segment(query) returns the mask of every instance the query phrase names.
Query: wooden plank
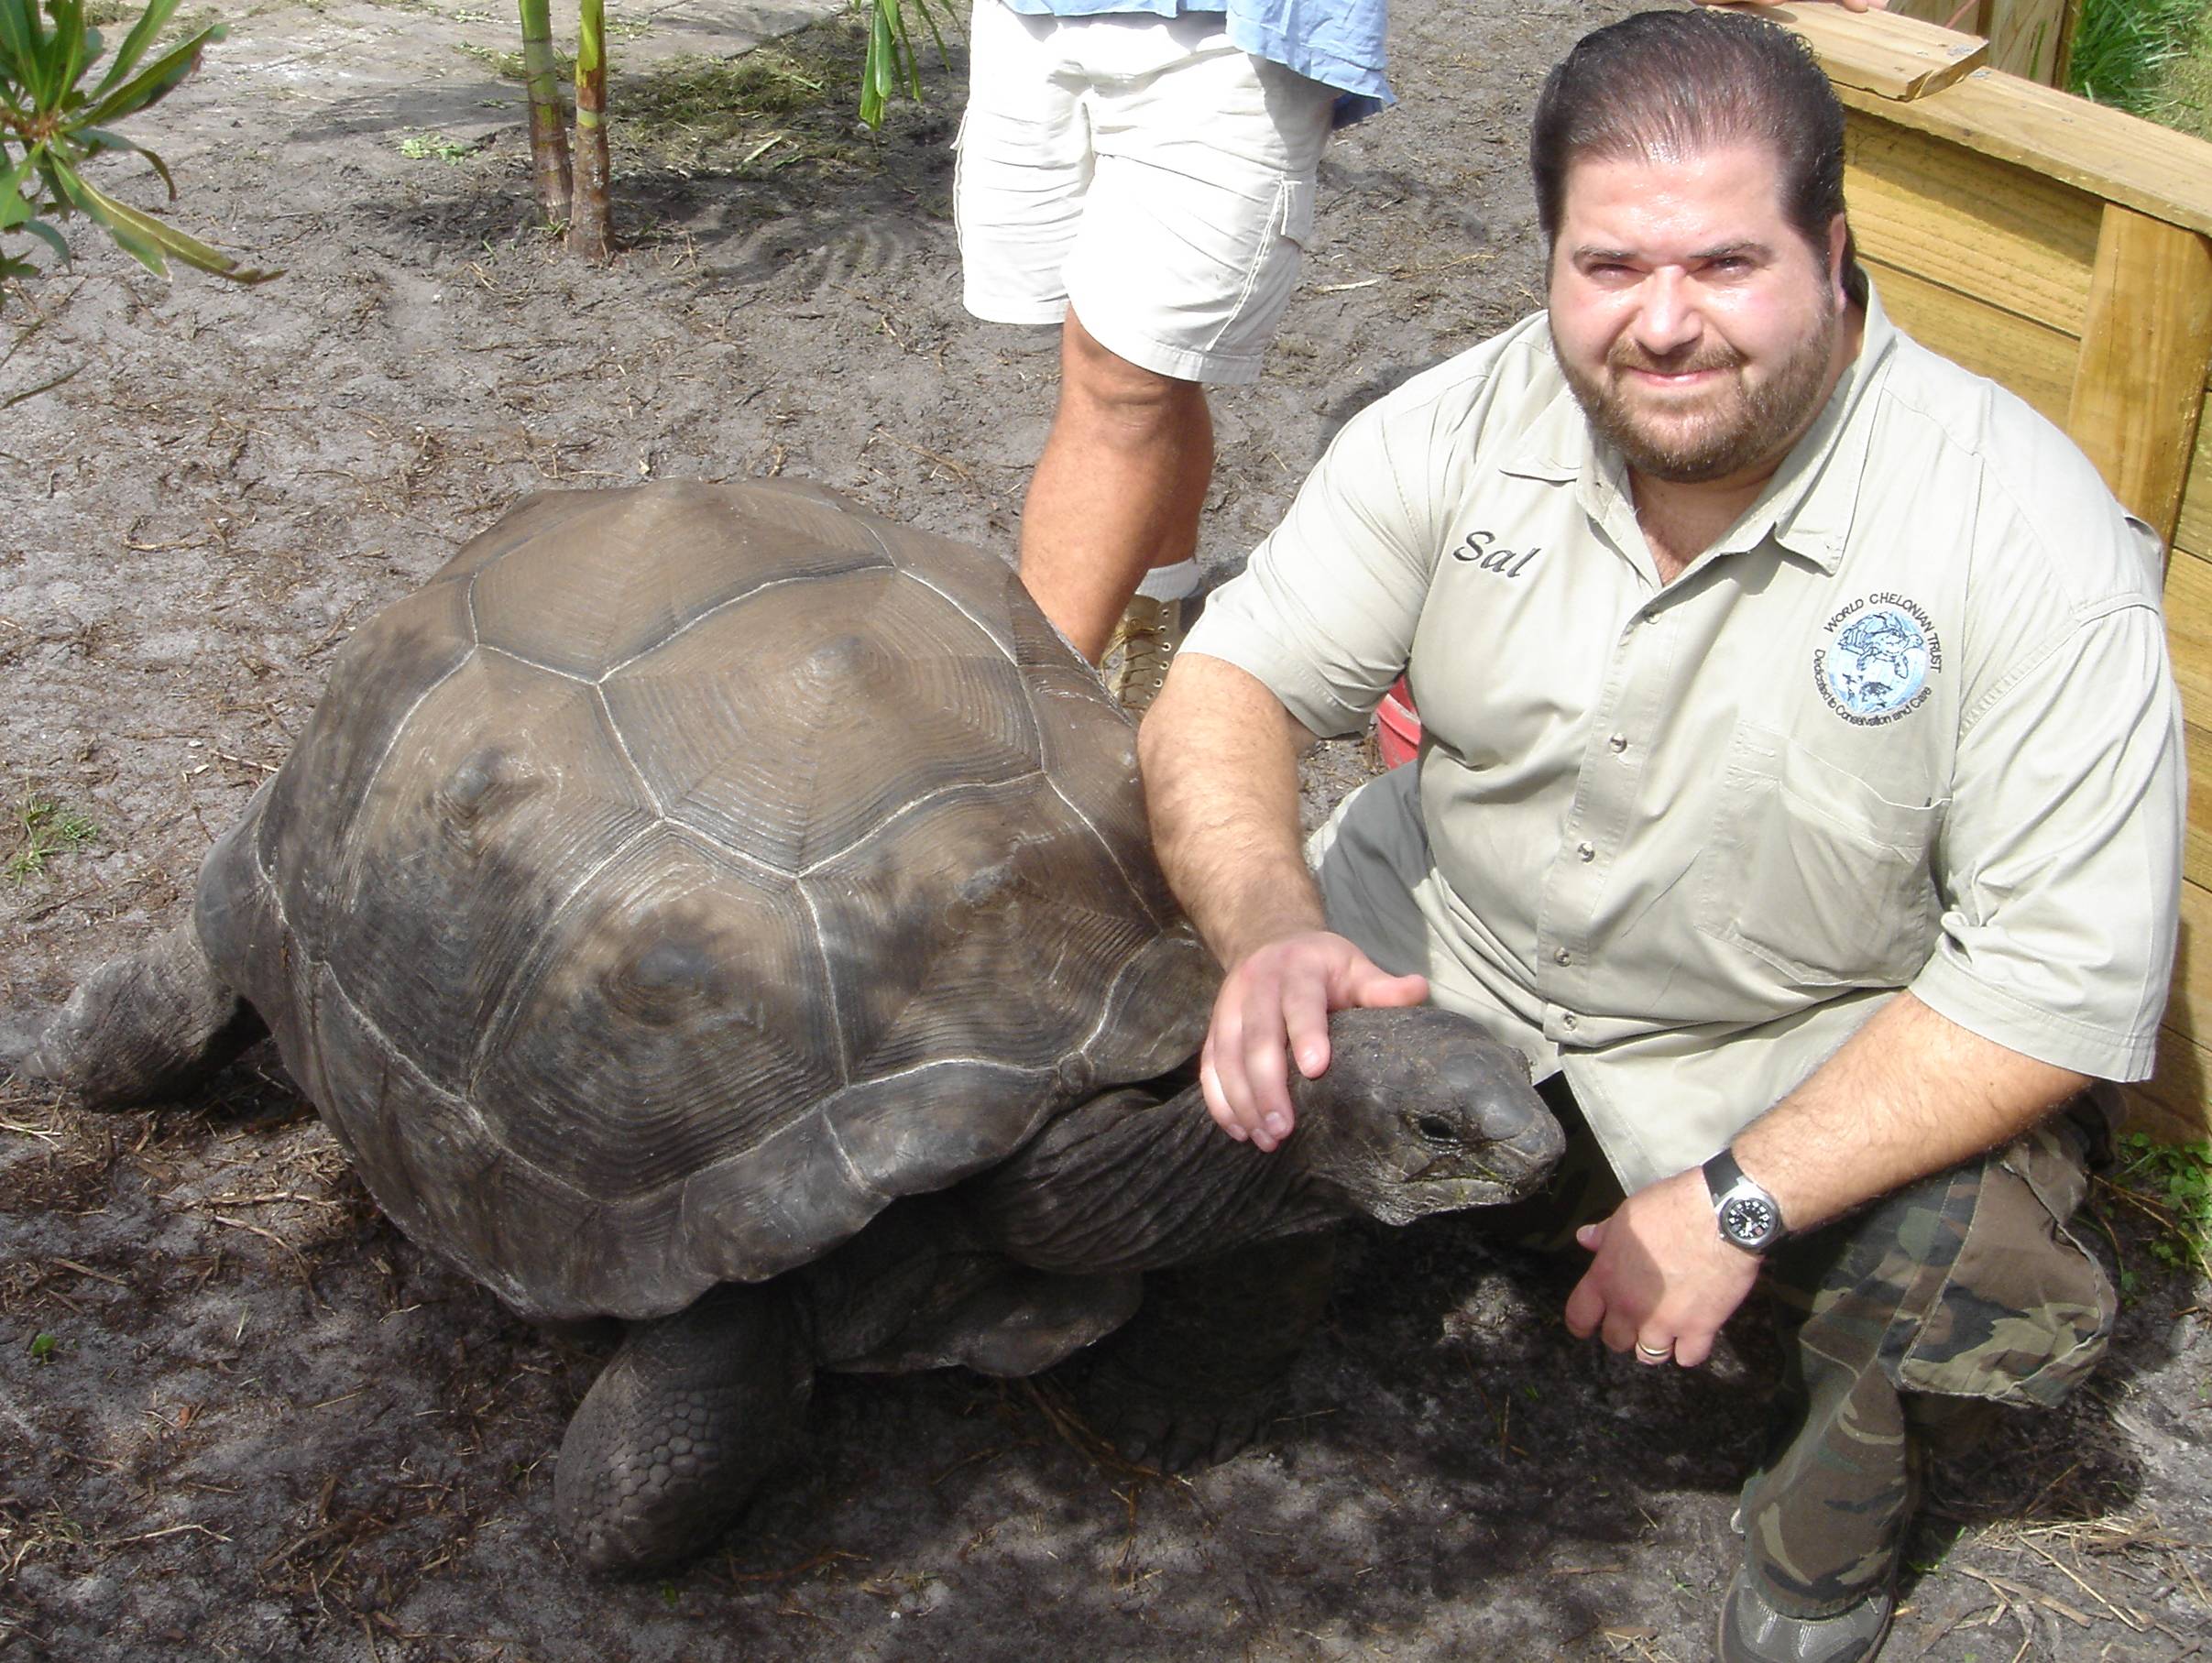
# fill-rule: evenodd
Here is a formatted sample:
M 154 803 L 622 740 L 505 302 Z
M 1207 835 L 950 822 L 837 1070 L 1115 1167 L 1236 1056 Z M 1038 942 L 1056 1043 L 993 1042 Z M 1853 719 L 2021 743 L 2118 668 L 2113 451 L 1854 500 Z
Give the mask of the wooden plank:
M 2207 1138 L 2208 1122 L 2207 1105 L 2207 1082 L 2212 1082 L 2212 1054 L 2170 1028 L 2161 1028 L 2152 1078 L 2120 1089 L 2127 1107 L 2126 1130 L 2144 1132 L 2156 1140 L 2171 1143 L 2196 1142 Z
M 1867 111 L 1914 129 L 1953 140 L 1976 152 L 2023 165 L 2175 224 L 2212 235 L 2212 144 L 2016 77 L 1983 68 L 1935 93 L 1908 102 L 1840 83 L 1835 90 L 1845 107 Z
M 2212 888 L 2212 730 L 2193 720 L 2185 723 L 2185 739 L 2188 773 L 2187 799 L 2184 834 L 2183 869 L 2188 883 Z
M 2071 7 L 2066 0 L 1998 0 L 1987 30 L 1990 67 L 2048 86 L 2063 86 L 2070 40 Z
M 1911 17 L 1946 29 L 1987 39 L 1995 0 L 1889 0 L 1884 11 L 1887 16 Z
M 2200 406 L 2194 455 L 2185 482 L 2181 505 L 2172 542 L 2176 548 L 2186 548 L 2204 558 L 2212 558 L 2212 397 Z
M 2119 500 L 2169 540 L 2174 537 L 2185 478 L 2193 454 L 2207 360 L 2212 360 L 2212 239 L 2115 202 L 2105 207 L 2080 353 L 2064 427 L 2095 463 Z
M 2062 85 L 2072 8 L 2065 0 L 1890 0 L 1886 10 L 1986 39 L 1988 44 L 1988 66 L 2048 85 Z
M 2187 721 L 2202 725 L 2212 735 L 2212 564 L 2193 556 L 2178 556 L 2168 561 L 2163 594 L 2163 608 L 2169 651 Z
M 2189 881 L 2182 889 L 2179 941 L 2169 1002 L 2158 1037 L 2158 1054 L 2152 1080 L 2124 1089 L 2131 1109 L 2148 1117 L 2154 1136 L 2202 1137 L 2212 1096 L 2212 1070 L 2203 1041 L 2212 1038 L 2212 892 Z
M 1745 5 L 1739 8 L 1786 24 L 1806 37 L 1832 81 L 1891 100 L 1912 101 L 1938 90 L 1988 61 L 1988 42 L 1896 11 L 1854 13 L 1816 0 L 1812 3 Z
M 1924 345 L 1975 372 L 1998 381 L 2054 422 L 2064 425 L 2069 407 L 2077 345 L 2072 337 L 1878 260 L 1866 260 L 1890 319 Z
M 2168 1005 L 2163 1019 L 2167 1026 L 2200 1044 L 2212 1043 L 2212 890 L 2186 881 L 2181 887 L 2180 935 Z
M 1862 253 L 2070 334 L 2079 335 L 2086 320 L 2104 200 L 2014 164 L 1991 159 L 1862 112 L 1850 112 L 1846 130 L 1846 193 L 1851 224 Z

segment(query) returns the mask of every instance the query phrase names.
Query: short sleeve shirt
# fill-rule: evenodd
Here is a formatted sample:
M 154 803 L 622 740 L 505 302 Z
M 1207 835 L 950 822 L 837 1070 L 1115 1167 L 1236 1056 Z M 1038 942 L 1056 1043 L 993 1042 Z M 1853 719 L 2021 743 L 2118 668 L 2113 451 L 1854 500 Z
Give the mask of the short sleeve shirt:
M 1636 520 L 1623 459 L 1594 436 L 1560 374 L 1543 313 L 1406 384 L 1349 422 L 1244 574 L 1216 594 L 1184 648 L 1245 668 L 1317 734 L 1355 732 L 1403 669 L 1425 726 L 1420 758 L 1349 797 L 1312 850 L 1331 921 L 1391 970 L 1428 973 L 1439 1002 L 1465 1011 L 1528 1055 L 1540 1076 L 1563 1069 L 1618 1176 L 1632 1188 L 1697 1164 L 1799 1084 L 1900 988 L 1974 1033 L 2059 1067 L 2117 1080 L 2147 1076 L 2174 955 L 2185 791 L 2179 709 L 2159 613 L 2160 549 L 2062 433 L 2001 388 L 1926 351 L 1893 327 L 1870 298 L 1861 349 L 1812 429 L 1734 528 L 1664 585 Z
M 1003 0 L 1012 10 L 1022 14 L 1074 16 L 1132 13 L 1172 16 L 1188 12 L 1225 13 L 1226 31 L 1233 46 L 1348 94 L 1340 101 L 1336 126 L 1342 126 L 1396 101 L 1385 78 L 1386 0 Z

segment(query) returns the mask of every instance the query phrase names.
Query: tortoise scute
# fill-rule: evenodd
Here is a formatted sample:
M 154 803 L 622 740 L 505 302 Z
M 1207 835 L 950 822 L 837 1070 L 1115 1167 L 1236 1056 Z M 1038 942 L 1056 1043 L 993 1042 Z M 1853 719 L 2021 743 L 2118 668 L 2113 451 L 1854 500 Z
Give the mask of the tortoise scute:
M 260 865 L 289 879 L 289 922 L 310 939 L 320 939 L 329 925 L 334 904 L 331 887 L 336 876 L 329 859 L 374 778 L 395 750 L 402 729 L 423 699 L 469 660 L 475 649 L 465 585 L 440 584 L 395 602 L 362 627 L 339 651 L 331 684 L 345 695 L 323 699 L 276 778 L 269 800 L 257 825 Z
M 888 822 L 873 836 L 811 877 L 805 886 L 820 924 L 852 1076 L 865 1078 L 949 1056 L 990 1057 L 1042 1070 L 1081 1044 L 1095 1025 L 1113 972 L 1144 946 L 1155 929 L 1133 903 L 1128 884 L 1093 833 L 1041 779 L 1002 789 L 948 795 Z M 1022 1103 L 1006 1110 L 1026 1118 L 1031 1107 Z
M 806 582 L 857 570 L 890 571 L 891 563 L 869 531 L 822 503 L 771 492 L 751 493 L 743 517 L 733 516 L 726 490 L 680 484 L 663 490 L 592 494 L 549 533 L 514 544 L 474 576 L 476 624 L 483 642 L 530 662 L 591 682 L 721 609 L 772 585 Z M 575 557 L 581 546 L 593 550 L 592 559 Z
M 670 832 L 613 862 L 540 937 L 515 984 L 515 998 L 488 1035 L 472 1089 L 501 1141 L 535 1166 L 614 1200 L 659 1192 L 701 1166 L 753 1152 L 806 1106 L 833 1092 L 843 1078 L 834 1030 L 821 1020 L 827 991 L 810 916 L 788 881 L 717 859 L 716 851 Z M 689 985 L 652 987 L 638 967 L 654 955 L 683 957 L 696 969 Z
M 616 727 L 665 813 L 746 857 L 792 873 L 805 870 L 947 783 L 987 783 L 1036 771 L 1040 748 L 1019 673 L 986 634 L 926 588 L 885 567 L 768 588 L 705 619 L 608 675 L 603 691 Z
M 592 689 L 491 652 L 476 652 L 422 700 L 329 851 L 316 864 L 286 870 L 279 880 L 288 913 L 296 918 L 313 914 L 327 885 L 327 920 L 310 946 L 432 1078 L 450 1089 L 464 1089 L 470 1058 L 533 943 L 543 937 L 589 875 L 658 824 L 652 801 L 624 757 Z

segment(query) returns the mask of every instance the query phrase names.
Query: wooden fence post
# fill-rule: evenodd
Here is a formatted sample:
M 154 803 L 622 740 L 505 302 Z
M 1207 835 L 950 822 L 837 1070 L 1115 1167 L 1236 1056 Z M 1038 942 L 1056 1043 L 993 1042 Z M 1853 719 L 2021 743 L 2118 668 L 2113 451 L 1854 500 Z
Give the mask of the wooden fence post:
M 2212 239 L 2109 201 L 2104 206 L 2081 345 L 2065 426 L 2125 506 L 2171 542 L 2196 441 L 2207 358 L 2212 356 Z

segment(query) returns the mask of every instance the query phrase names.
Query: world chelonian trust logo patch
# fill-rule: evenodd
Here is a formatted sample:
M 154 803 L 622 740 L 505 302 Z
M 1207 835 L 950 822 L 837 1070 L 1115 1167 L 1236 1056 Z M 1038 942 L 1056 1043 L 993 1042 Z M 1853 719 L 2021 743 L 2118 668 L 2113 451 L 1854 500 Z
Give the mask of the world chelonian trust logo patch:
M 1815 681 L 1827 706 L 1845 720 L 1859 726 L 1876 726 L 1900 720 L 1925 703 L 1933 694 L 1929 680 L 1943 668 L 1942 643 L 1927 612 L 1914 601 L 1894 593 L 1879 592 L 1852 601 L 1829 617 L 1823 627 L 1829 642 L 1815 649 L 1812 659 Z

